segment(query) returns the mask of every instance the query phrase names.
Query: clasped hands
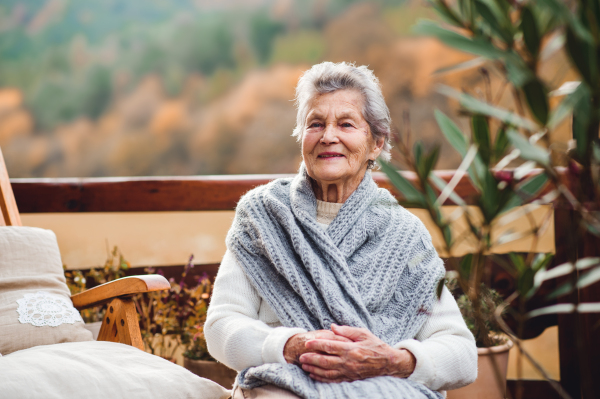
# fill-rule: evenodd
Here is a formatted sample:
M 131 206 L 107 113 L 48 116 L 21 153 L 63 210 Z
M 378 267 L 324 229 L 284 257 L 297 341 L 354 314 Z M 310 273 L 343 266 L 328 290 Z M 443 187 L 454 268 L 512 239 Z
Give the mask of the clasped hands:
M 388 345 L 366 329 L 332 324 L 331 330 L 320 330 L 293 335 L 287 342 L 284 348 L 284 356 L 287 362 L 299 365 L 316 381 L 332 383 L 353 381 L 378 376 L 393 376 L 405 378 L 411 375 L 416 365 L 416 360 L 410 351 L 403 349 L 396 349 Z

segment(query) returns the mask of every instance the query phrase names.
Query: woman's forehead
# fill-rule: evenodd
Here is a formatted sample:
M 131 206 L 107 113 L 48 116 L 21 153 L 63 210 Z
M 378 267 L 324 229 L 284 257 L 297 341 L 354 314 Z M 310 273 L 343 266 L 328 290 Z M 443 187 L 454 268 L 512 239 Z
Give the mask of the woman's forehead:
M 364 102 L 362 94 L 356 90 L 339 90 L 334 92 L 319 94 L 311 101 L 307 115 L 307 117 L 324 116 L 328 115 L 337 117 L 337 118 L 362 116 L 363 101 Z M 329 115 L 333 112 L 333 115 Z

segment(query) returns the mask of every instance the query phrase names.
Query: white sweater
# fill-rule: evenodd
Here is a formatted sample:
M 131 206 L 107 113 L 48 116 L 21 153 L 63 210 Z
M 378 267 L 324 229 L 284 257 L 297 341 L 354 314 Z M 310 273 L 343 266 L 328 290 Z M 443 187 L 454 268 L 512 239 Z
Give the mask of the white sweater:
M 209 351 L 214 358 L 231 368 L 240 371 L 248 367 L 261 365 L 267 363 L 286 363 L 283 354 L 283 349 L 288 339 L 295 334 L 305 332 L 303 328 L 290 328 L 282 326 L 279 319 L 270 307 L 260 296 L 231 252 L 227 251 L 223 259 L 217 275 L 204 329 Z M 409 379 L 419 382 L 433 390 L 445 390 L 458 388 L 474 381 L 477 375 L 477 352 L 472 335 L 464 323 L 456 302 L 449 291 L 444 287 L 441 298 L 434 306 L 427 320 L 414 338 L 399 342 L 393 346 L 409 350 L 416 357 L 416 367 Z M 335 204 L 318 201 L 317 212 L 317 221 L 325 229 L 334 218 L 343 204 Z

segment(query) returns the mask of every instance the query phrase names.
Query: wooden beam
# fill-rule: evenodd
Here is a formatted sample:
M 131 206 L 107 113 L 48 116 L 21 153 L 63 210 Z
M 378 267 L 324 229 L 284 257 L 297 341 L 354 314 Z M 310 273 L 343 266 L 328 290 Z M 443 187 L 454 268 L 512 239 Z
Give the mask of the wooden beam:
M 1 149 L 0 150 L 0 226 L 21 226 L 21 220 L 11 185 Z
M 254 188 L 280 177 L 289 177 L 294 175 L 225 175 L 221 176 L 161 177 L 124 178 L 71 178 L 49 179 L 11 179 L 16 200 L 22 213 L 105 212 L 197 211 L 233 210 L 242 195 Z M 477 193 L 467 176 L 463 176 L 454 190 L 465 202 L 472 204 Z M 392 186 L 386 176 L 378 171 L 372 175 L 379 186 L 391 190 L 397 197 L 402 197 Z M 436 175 L 448 182 L 454 175 L 455 171 L 435 171 Z M 417 183 L 416 175 L 411 172 L 401 172 L 410 182 Z M 539 174 L 541 170 L 534 170 L 529 175 Z M 446 206 L 454 203 L 450 200 L 446 200 Z

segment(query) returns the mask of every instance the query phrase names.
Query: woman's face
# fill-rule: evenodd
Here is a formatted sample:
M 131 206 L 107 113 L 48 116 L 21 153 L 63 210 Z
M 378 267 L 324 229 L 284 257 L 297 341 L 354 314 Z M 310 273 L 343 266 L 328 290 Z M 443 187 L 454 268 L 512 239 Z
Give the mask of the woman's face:
M 305 122 L 305 128 L 302 138 L 302 154 L 309 176 L 319 183 L 341 183 L 357 179 L 362 180 L 369 160 L 375 160 L 380 154 L 383 144 L 383 140 L 379 143 L 375 142 L 372 137 L 369 126 L 362 114 L 363 104 L 363 96 L 357 90 L 339 90 L 334 92 L 319 95 L 313 100 Z

